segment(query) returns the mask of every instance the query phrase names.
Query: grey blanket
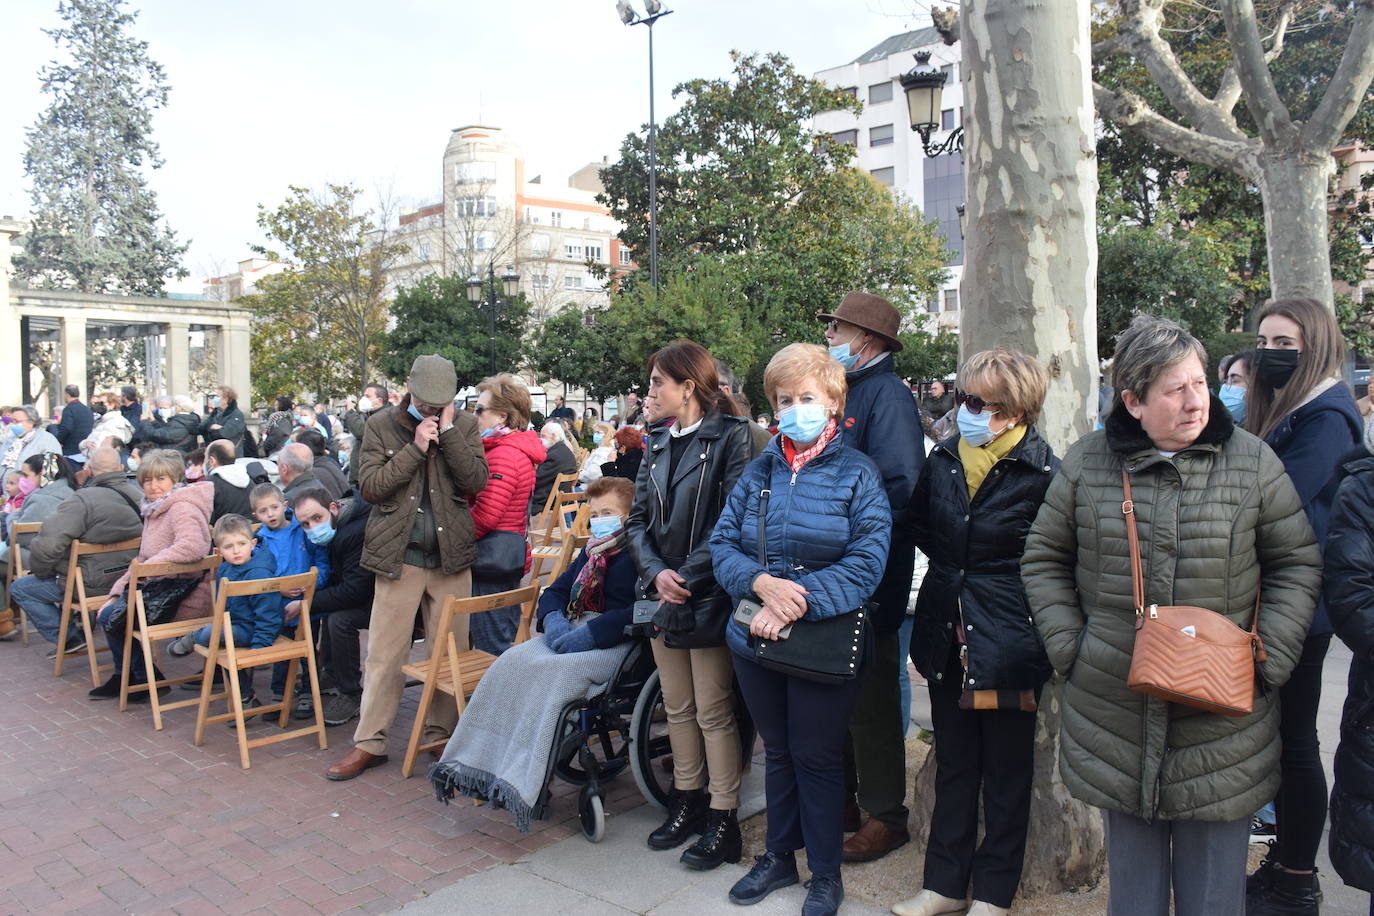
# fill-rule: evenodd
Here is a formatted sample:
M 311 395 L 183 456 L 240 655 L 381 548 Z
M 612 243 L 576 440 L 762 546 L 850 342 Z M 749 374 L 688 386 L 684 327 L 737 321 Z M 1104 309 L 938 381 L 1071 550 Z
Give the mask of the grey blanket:
M 633 644 L 560 655 L 548 648 L 542 634 L 510 649 L 497 659 L 480 681 L 440 759 L 428 772 L 438 799 L 447 803 L 455 794 L 486 801 L 494 807 L 510 809 L 520 832 L 528 832 L 531 819 L 541 816 L 539 803 L 555 742 L 560 736 L 560 713 L 569 703 L 595 696 L 617 671 Z

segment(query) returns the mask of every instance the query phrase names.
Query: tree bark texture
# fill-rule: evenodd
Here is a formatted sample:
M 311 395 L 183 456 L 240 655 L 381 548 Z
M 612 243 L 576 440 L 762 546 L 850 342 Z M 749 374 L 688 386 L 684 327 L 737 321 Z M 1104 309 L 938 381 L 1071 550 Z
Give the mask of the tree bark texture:
M 1297 151 L 1291 154 L 1273 153 L 1267 150 L 1259 156 L 1260 179 L 1258 183 L 1264 207 L 1271 290 L 1273 298 L 1307 297 L 1333 307 L 1334 296 L 1329 257 L 1327 194 L 1334 167 L 1334 160 L 1330 153 Z
M 962 282 L 961 358 L 991 347 L 1013 348 L 1036 356 L 1051 374 L 1051 386 L 1038 427 L 1058 453 L 1091 428 L 1097 405 L 1095 165 L 1087 5 L 1046 0 L 962 0 L 961 29 L 965 99 L 966 259 Z

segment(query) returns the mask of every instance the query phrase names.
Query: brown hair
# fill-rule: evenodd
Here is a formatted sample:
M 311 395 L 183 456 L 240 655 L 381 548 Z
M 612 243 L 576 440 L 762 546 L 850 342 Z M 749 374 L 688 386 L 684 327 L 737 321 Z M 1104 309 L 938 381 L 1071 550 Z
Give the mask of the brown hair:
M 606 496 L 612 496 L 623 501 L 628 505 L 633 503 L 635 483 L 626 478 L 610 477 L 603 476 L 587 486 L 586 492 L 589 499 L 597 499 Z
M 220 386 L 217 390 L 221 397 L 227 402 L 236 402 L 237 398 L 237 394 L 234 389 L 228 386 Z
M 646 362 L 646 375 L 651 375 L 656 367 L 680 385 L 691 379 L 694 384 L 693 398 L 705 415 L 717 411 L 730 415 L 738 415 L 738 408 L 734 401 L 720 391 L 715 359 L 707 349 L 695 341 L 678 339 L 655 352 Z
M 1257 316 L 1256 327 L 1267 317 L 1278 314 L 1298 324 L 1302 334 L 1302 346 L 1297 366 L 1289 381 L 1282 389 L 1276 390 L 1266 384 L 1258 372 L 1252 370 L 1250 383 L 1246 393 L 1247 415 L 1244 429 L 1262 438 L 1267 437 L 1280 423 L 1284 417 L 1303 402 L 1317 384 L 1339 375 L 1345 358 L 1345 345 L 1334 313 L 1315 300 L 1303 298 L 1273 300 L 1264 307 Z
M 1023 353 L 999 349 L 979 351 L 971 356 L 958 371 L 958 386 L 965 391 L 975 387 L 990 396 L 988 400 L 1001 404 L 1002 417 L 1022 412 L 1026 425 L 1037 422 L 1049 385 L 1049 375 L 1035 359 Z
M 489 409 L 506 414 L 506 425 L 509 429 L 519 431 L 528 429 L 531 410 L 531 402 L 528 389 L 520 378 L 510 373 L 500 373 L 483 380 L 476 385 L 478 391 L 489 393 Z
M 252 521 L 242 515 L 230 513 L 220 517 L 214 524 L 212 534 L 212 539 L 217 545 L 222 538 L 232 534 L 244 536 L 251 541 L 254 537 Z

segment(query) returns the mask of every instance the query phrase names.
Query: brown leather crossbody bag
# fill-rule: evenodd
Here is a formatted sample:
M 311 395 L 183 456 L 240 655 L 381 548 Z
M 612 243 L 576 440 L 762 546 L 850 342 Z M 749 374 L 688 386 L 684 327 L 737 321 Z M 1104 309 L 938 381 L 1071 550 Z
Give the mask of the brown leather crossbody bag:
M 1136 616 L 1136 636 L 1126 686 L 1157 698 L 1226 716 L 1237 717 L 1252 713 L 1257 664 L 1267 657 L 1257 629 L 1260 605 L 1258 592 L 1250 631 L 1246 631 L 1223 615 L 1199 607 L 1145 605 L 1142 563 L 1129 474 L 1123 469 L 1123 512 L 1126 518 Z

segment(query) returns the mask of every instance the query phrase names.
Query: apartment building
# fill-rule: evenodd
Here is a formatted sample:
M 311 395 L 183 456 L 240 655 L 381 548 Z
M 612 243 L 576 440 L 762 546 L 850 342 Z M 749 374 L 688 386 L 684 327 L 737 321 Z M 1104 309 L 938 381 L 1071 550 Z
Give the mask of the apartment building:
M 950 275 L 937 295 L 927 302 L 927 329 L 958 331 L 960 311 L 959 290 L 963 261 L 963 242 L 957 209 L 964 203 L 964 164 L 961 152 L 926 158 L 919 135 L 911 130 L 905 96 L 898 78 L 915 66 L 914 52 L 930 51 L 930 64 L 946 73 L 939 129 L 931 137 L 932 145 L 942 142 L 963 122 L 963 95 L 959 45 L 946 46 L 934 28 L 924 28 L 891 36 L 845 64 L 817 72 L 814 78 L 849 92 L 864 104 L 858 116 L 843 110 L 817 115 L 815 127 L 856 148 L 855 164 L 938 221 L 953 256 L 949 263 Z

